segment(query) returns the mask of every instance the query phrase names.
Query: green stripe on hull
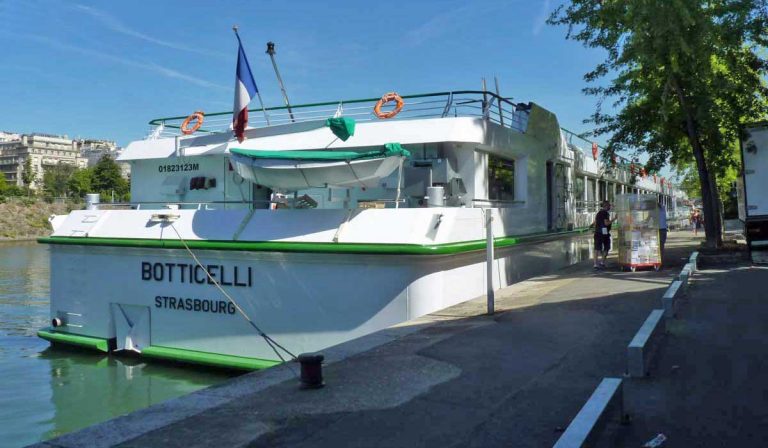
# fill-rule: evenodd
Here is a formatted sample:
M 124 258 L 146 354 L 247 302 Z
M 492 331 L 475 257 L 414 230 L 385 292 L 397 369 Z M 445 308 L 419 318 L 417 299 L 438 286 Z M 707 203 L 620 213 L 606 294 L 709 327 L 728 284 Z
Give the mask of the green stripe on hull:
M 146 357 L 229 369 L 244 370 L 261 370 L 278 364 L 281 362 L 261 359 L 219 354 L 158 346 L 151 346 L 143 349 L 140 355 Z M 37 336 L 52 343 L 74 346 L 93 350 L 105 353 L 109 353 L 109 341 L 106 339 L 54 331 L 50 327 L 38 331 Z
M 479 240 L 430 245 L 405 244 L 357 243 L 278 242 L 219 241 L 207 240 L 186 240 L 187 245 L 192 249 L 244 251 L 314 253 L 408 255 L 449 255 L 484 250 L 486 246 L 485 240 Z M 147 248 L 184 249 L 182 242 L 177 240 L 115 238 L 81 237 L 64 237 L 54 236 L 37 239 L 39 243 L 48 244 Z M 572 231 L 539 233 L 527 235 L 499 237 L 494 240 L 494 247 L 500 248 L 584 232 L 586 228 Z
M 93 337 L 60 332 L 53 331 L 49 328 L 38 330 L 37 336 L 50 342 L 76 346 L 91 349 L 106 353 L 109 351 L 109 344 L 107 339 Z
M 159 346 L 150 346 L 142 349 L 141 355 L 152 358 L 197 364 L 215 367 L 242 370 L 258 370 L 265 369 L 281 363 L 275 361 L 244 357 L 203 352 Z

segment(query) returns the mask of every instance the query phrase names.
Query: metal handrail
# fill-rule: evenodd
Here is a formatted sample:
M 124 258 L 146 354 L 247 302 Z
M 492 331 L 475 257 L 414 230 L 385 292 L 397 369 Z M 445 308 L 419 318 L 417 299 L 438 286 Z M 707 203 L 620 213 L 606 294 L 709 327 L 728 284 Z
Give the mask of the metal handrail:
M 524 132 L 525 119 L 519 116 L 520 112 L 519 107 L 508 99 L 489 91 L 464 90 L 401 96 L 409 107 L 398 115 L 399 119 L 417 118 L 413 113 L 424 112 L 417 117 L 432 116 L 437 118 L 449 116 L 452 111 L 454 116 L 475 116 L 482 117 L 509 128 Z M 291 105 L 292 114 L 286 113 L 288 106 L 266 107 L 264 111 L 273 111 L 269 115 L 269 123 L 260 117 L 261 109 L 249 109 L 252 114 L 251 125 L 261 127 L 298 121 L 306 121 L 324 119 L 334 115 L 340 103 L 345 106 L 344 115 L 355 118 L 359 121 L 373 120 L 372 106 L 362 106 L 363 103 L 377 102 L 380 98 L 365 98 L 349 100 Z M 211 133 L 225 131 L 230 122 L 232 112 L 214 112 L 205 115 L 205 126 L 197 131 Z M 153 133 L 153 137 L 177 132 L 185 115 L 153 119 L 148 123 L 152 126 L 162 127 L 160 133 Z M 498 107 L 490 108 L 495 100 Z
M 273 204 L 284 205 L 289 204 L 293 198 L 289 196 L 280 200 L 251 200 L 229 201 L 201 201 L 191 202 L 169 201 L 149 201 L 127 202 L 102 202 L 92 204 L 97 207 L 129 207 L 137 210 L 141 210 L 141 206 L 146 205 L 184 206 L 194 206 L 199 210 L 208 205 L 231 204 L 245 205 L 266 204 Z M 406 203 L 407 199 L 367 199 L 359 202 L 371 202 L 394 203 Z
M 497 204 L 525 204 L 525 201 L 521 200 L 503 200 L 489 199 L 479 198 L 477 199 L 472 199 L 471 202 L 473 203 L 477 202 Z
M 584 134 L 578 134 L 565 128 L 561 127 L 561 129 L 568 137 L 568 143 L 572 143 L 573 138 L 578 139 L 586 143 L 591 147 L 594 142 L 589 140 L 582 135 Z M 629 167 L 632 163 L 637 163 L 619 155 L 615 155 L 616 161 L 615 166 L 623 168 Z M 608 149 L 598 144 L 598 148 L 602 153 Z M 584 152 L 583 148 L 581 152 Z
M 496 97 L 513 106 L 516 106 L 505 98 L 500 97 L 494 93 L 487 91 L 464 90 L 462 91 L 453 91 L 408 95 L 402 95 L 401 98 L 408 99 L 434 97 L 450 95 L 471 94 L 484 94 Z M 292 109 L 297 109 L 323 106 L 338 105 L 340 101 L 329 101 L 331 102 L 307 103 L 308 104 L 291 105 Z M 167 117 L 154 119 L 149 122 L 150 125 L 158 125 L 164 121 L 180 119 L 182 120 L 187 118 L 187 116 L 176 116 L 174 117 Z M 342 103 L 347 104 L 364 103 L 366 102 L 377 101 L 381 98 L 378 97 L 374 98 L 370 98 L 350 100 L 343 100 Z M 232 112 L 217 112 L 206 114 L 206 117 L 213 116 L 230 115 Z M 286 106 L 265 107 L 266 111 L 279 110 L 286 110 Z M 249 109 L 249 112 L 261 112 L 261 109 Z

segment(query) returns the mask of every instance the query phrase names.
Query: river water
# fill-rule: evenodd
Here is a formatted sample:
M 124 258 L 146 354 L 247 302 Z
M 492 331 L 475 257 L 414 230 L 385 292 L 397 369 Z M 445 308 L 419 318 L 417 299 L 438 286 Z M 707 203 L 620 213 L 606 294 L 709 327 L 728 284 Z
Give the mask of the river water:
M 133 358 L 114 358 L 93 353 L 51 348 L 47 342 L 36 337 L 36 330 L 49 324 L 49 254 L 46 246 L 30 242 L 18 243 L 0 243 L 0 446 L 17 447 L 48 439 L 227 380 L 231 375 L 221 372 L 153 363 L 149 364 Z

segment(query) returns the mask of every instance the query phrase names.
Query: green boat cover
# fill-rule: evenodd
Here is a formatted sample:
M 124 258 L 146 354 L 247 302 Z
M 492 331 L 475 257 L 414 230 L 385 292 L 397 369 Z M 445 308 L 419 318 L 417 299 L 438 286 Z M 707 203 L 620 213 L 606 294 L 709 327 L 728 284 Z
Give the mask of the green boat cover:
M 343 117 L 337 117 L 333 118 L 326 119 L 325 125 L 329 127 L 334 134 L 343 141 L 348 140 L 350 136 L 353 136 L 355 132 L 355 120 L 351 118 Z
M 233 148 L 229 151 L 234 154 L 256 159 L 296 160 L 297 161 L 323 161 L 327 162 L 338 161 L 345 161 L 382 158 L 394 156 L 410 157 L 410 152 L 398 143 L 388 143 L 379 149 L 362 152 L 352 151 L 324 150 L 296 150 L 274 151 Z

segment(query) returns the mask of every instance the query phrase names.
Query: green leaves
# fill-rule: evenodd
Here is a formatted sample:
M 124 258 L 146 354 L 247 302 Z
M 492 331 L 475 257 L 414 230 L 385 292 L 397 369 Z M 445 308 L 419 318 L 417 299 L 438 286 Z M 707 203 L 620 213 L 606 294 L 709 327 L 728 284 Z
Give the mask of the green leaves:
M 745 121 L 755 121 L 768 116 L 768 88 L 765 81 L 768 70 L 765 49 L 768 44 L 768 0 L 572 0 L 568 6 L 557 8 L 547 23 L 568 26 L 568 38 L 580 41 L 588 47 L 605 49 L 607 58 L 583 78 L 591 85 L 583 90 L 598 97 L 598 108 L 588 121 L 596 124 L 595 135 L 609 134 L 609 151 L 613 153 L 621 151 L 644 152 L 649 156 L 647 170 L 657 170 L 669 163 L 679 166 L 695 164 L 706 214 L 718 215 L 716 178 L 728 178 L 738 162 L 731 145 L 737 141 L 740 124 Z M 602 105 L 610 98 L 616 111 L 604 112 Z M 707 220 L 707 236 L 720 230 L 709 226 L 715 220 Z
M 111 196 L 113 191 L 116 199 L 122 198 L 128 194 L 130 189 L 128 181 L 122 178 L 120 168 L 113 158 L 106 153 L 93 168 L 92 185 L 93 190 L 100 193 L 105 200 Z

